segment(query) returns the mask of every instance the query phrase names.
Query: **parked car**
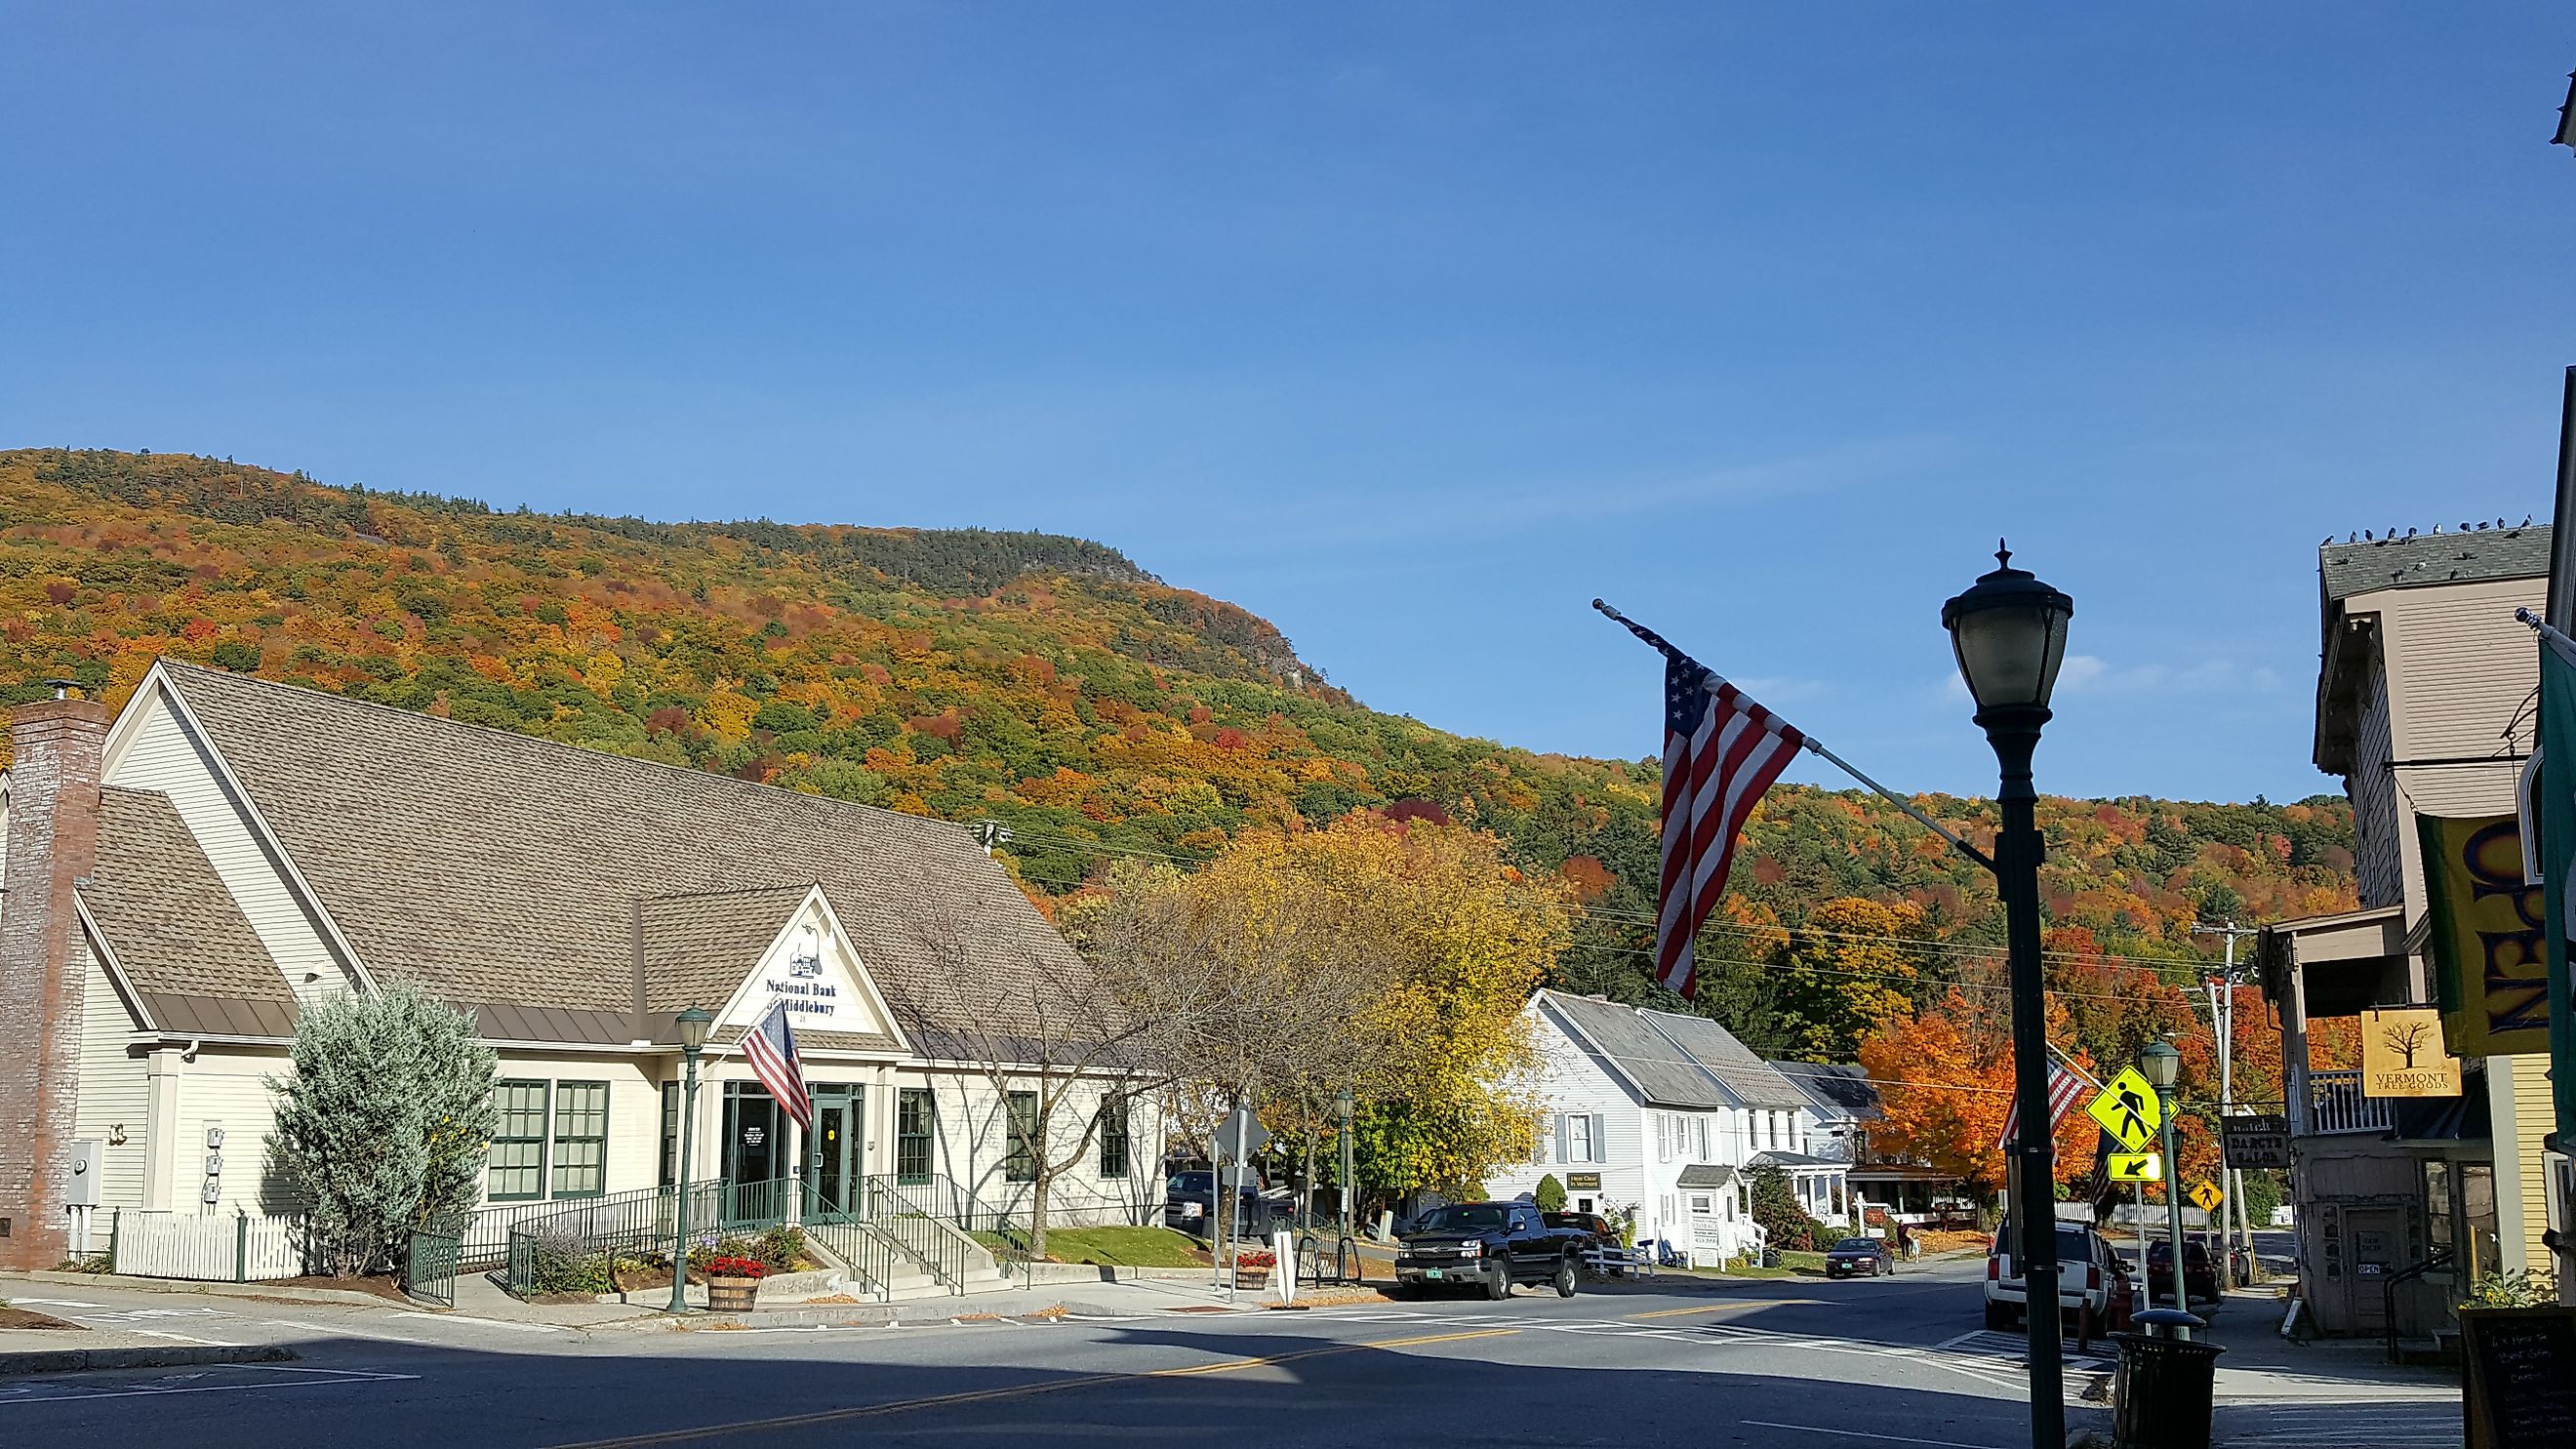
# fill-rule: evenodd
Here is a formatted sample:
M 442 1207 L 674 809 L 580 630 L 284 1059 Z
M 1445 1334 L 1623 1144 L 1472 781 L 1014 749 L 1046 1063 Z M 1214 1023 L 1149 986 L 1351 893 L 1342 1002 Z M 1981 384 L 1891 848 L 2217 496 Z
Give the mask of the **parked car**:
M 2059 1262 L 2058 1307 L 2068 1317 L 2089 1309 L 2098 1324 L 2109 1321 L 2112 1290 L 2127 1273 L 2115 1251 L 2089 1224 L 2062 1222 L 2055 1224 L 2055 1243 Z M 1985 1326 L 2002 1330 L 2020 1324 L 2027 1310 L 2027 1287 L 2015 1250 L 2013 1226 L 2008 1223 L 1996 1232 L 1990 1244 L 1984 1295 Z
M 1576 1292 L 1581 1254 L 1592 1240 L 1589 1229 L 1550 1225 L 1534 1206 L 1521 1203 L 1481 1202 L 1445 1205 L 1424 1216 L 1415 1231 L 1402 1238 L 1394 1266 L 1396 1295 L 1401 1297 L 1426 1288 L 1457 1286 L 1481 1288 L 1489 1299 L 1505 1299 L 1514 1284 L 1552 1285 L 1560 1296 L 1571 1297 Z
M 1167 1180 L 1165 1226 L 1200 1237 L 1211 1237 L 1217 1229 L 1211 1220 L 1217 1200 L 1216 1173 L 1206 1170 L 1188 1170 L 1173 1173 Z M 1273 1228 L 1273 1212 L 1256 1172 L 1248 1175 L 1236 1194 L 1237 1209 L 1230 1225 L 1235 1238 L 1267 1239 Z
M 2220 1305 L 2223 1301 L 2215 1257 L 2203 1242 L 2187 1239 L 2184 1249 L 2184 1280 L 2192 1307 Z M 2154 1305 L 2171 1306 L 2174 1302 L 2171 1244 L 2159 1238 L 2148 1243 L 2146 1273 L 2149 1302 Z
M 1826 1253 L 1824 1262 L 1825 1274 L 1829 1278 L 1857 1275 L 1875 1276 L 1895 1273 L 1895 1257 L 1887 1241 L 1880 1238 L 1862 1236 L 1845 1238 L 1835 1243 Z

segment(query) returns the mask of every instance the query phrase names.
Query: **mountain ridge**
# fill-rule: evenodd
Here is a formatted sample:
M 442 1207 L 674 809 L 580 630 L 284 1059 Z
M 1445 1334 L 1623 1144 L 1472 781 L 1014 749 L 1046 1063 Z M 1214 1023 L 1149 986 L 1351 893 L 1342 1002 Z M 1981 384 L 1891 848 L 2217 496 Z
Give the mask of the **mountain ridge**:
M 1525 751 L 1368 708 L 1326 681 L 1270 622 L 1221 599 L 1168 585 L 1111 545 L 1048 533 L 740 521 L 705 524 L 497 509 L 468 498 L 373 491 L 194 455 L 23 448 L 0 460 L 0 698 L 30 698 L 47 676 L 76 677 L 119 704 L 153 658 L 168 655 L 585 745 L 956 820 L 992 819 L 1010 831 L 1009 863 L 1039 901 L 1085 885 L 1115 855 L 1196 861 L 1245 829 L 1302 829 L 1359 808 L 1481 825 L 1509 838 L 1524 869 L 1559 874 L 1592 911 L 1567 982 L 1633 999 L 1649 991 L 1635 958 L 1654 899 L 1657 764 Z M 2187 926 L 2204 908 L 2271 919 L 2349 905 L 2351 821 L 2340 797 L 2289 804 L 2045 799 L 2052 856 L 2042 879 L 2054 923 L 2087 928 L 2105 949 L 2183 961 L 2202 955 Z M 1742 928 L 1773 931 L 1841 895 L 1909 903 L 1942 938 L 2000 940 L 2000 922 L 1984 874 L 1872 795 L 1783 784 L 1748 825 L 1724 916 Z M 1992 801 L 1926 794 L 1918 804 L 1971 835 L 1994 828 Z

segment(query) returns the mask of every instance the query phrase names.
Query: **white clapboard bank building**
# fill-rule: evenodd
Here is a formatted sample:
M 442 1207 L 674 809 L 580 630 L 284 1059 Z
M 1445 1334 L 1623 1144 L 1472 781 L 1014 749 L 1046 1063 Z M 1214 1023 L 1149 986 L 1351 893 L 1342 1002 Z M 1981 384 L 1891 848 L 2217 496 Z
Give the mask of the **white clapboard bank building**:
M 1545 1116 L 1534 1160 L 1489 1175 L 1487 1188 L 1502 1198 L 1533 1190 L 1542 1177 L 1554 1173 L 1567 1188 L 1569 1207 L 1609 1215 L 1635 1211 L 1637 1241 L 1666 1243 L 1698 1264 L 1712 1264 L 1757 1246 L 1761 1235 L 1749 1215 L 1749 1172 L 1760 1166 L 1778 1167 L 1811 1215 L 1836 1226 L 1847 1221 L 1846 1164 L 1810 1153 L 1815 1105 L 1809 1096 L 1711 1019 L 1628 1007 L 1597 997 L 1541 990 L 1526 1008 L 1541 1061 L 1538 1085 Z
M 0 1262 L 52 1269 L 69 1248 L 66 1202 L 86 1194 L 103 1214 L 257 1214 L 282 1200 L 262 1171 L 272 1092 L 302 1007 L 326 995 L 411 981 L 472 1012 L 497 1055 L 500 1122 L 484 1186 L 491 1204 L 552 1204 L 659 1187 L 675 1176 L 682 1066 L 674 1015 L 695 1006 L 716 1015 L 697 1107 L 695 1180 L 796 1182 L 809 1200 L 853 1202 L 862 1179 L 932 1185 L 995 1214 L 1024 1209 L 1030 1171 L 1010 1126 L 1017 1089 L 981 1069 L 1011 1028 L 1083 988 L 1082 963 L 966 828 L 164 660 L 117 713 L 76 697 L 20 706 L 5 789 L 0 930 L 0 1054 L 34 1066 L 0 1075 Z M 1103 1129 L 1081 1168 L 1052 1184 L 1051 1217 L 1060 1223 L 1140 1220 L 1162 1200 L 1160 1135 L 1102 1079 Z M 777 1000 L 789 1002 L 819 1116 L 810 1135 L 782 1111 L 730 1046 Z M 1062 1153 L 1102 1109 L 1078 1100 L 1052 1123 Z

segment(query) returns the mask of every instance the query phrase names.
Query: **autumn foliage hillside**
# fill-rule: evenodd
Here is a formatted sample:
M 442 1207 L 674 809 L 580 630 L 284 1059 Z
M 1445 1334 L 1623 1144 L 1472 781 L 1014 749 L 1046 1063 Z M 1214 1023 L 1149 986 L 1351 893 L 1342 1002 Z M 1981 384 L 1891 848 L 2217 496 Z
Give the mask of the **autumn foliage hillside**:
M 998 821 L 1012 833 L 1003 853 L 1041 902 L 1096 880 L 1115 857 L 1199 861 L 1245 830 L 1296 831 L 1364 807 L 1480 825 L 1508 839 L 1524 872 L 1559 878 L 1587 910 L 1558 975 L 1575 988 L 1641 997 L 1656 871 L 1654 763 L 1541 756 L 1370 710 L 1324 681 L 1271 625 L 1232 605 L 1162 583 L 1109 546 L 1039 533 L 671 522 L 497 511 L 451 497 L 373 492 L 190 455 L 0 451 L 0 694 L 28 699 L 48 676 L 80 678 L 120 705 L 156 656 L 174 656 L 583 745 L 949 819 Z M 2200 912 L 2269 920 L 2352 905 L 2349 811 L 2340 800 L 2224 806 L 2140 799 L 2043 801 L 2046 907 L 2100 952 L 2181 961 L 2205 953 L 2186 928 Z M 1775 790 L 1749 828 L 1729 899 L 1705 947 L 1713 1011 L 1780 1009 L 1757 977 L 1794 949 L 1822 903 L 1851 897 L 1901 912 L 1903 938 L 1987 946 L 2001 939 L 1994 896 L 1976 868 L 1874 797 L 1791 786 Z M 1992 832 L 1992 802 L 1931 796 L 1920 803 L 1973 836 Z M 1938 956 L 1910 999 L 1926 1001 L 1949 977 Z M 1654 745 L 1654 700 L 1637 699 L 1640 749 Z M 1808 1053 L 1829 1055 L 1849 1031 L 1825 1022 Z

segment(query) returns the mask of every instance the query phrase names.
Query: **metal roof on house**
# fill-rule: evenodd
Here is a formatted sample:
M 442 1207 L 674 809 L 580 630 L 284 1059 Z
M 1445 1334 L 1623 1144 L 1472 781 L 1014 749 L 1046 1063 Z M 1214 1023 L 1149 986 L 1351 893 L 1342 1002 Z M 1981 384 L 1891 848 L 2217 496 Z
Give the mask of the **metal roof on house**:
M 648 899 L 647 957 L 674 975 L 646 988 L 652 1009 L 739 983 L 785 921 L 789 898 L 818 883 L 905 1031 L 982 1032 L 1015 1002 L 1062 999 L 1087 980 L 1087 968 L 964 827 L 165 660 L 163 675 L 369 971 L 417 981 L 458 1004 L 485 1007 L 504 1035 L 559 1030 L 576 1042 L 615 1035 L 635 1009 L 634 902 Z M 669 898 L 713 892 L 725 897 L 694 908 Z
M 1624 1077 L 1648 1105 L 1679 1109 L 1716 1110 L 1734 1105 L 1715 1079 L 1673 1041 L 1655 1028 L 1638 1009 L 1600 999 L 1547 991 L 1539 993 L 1543 1003 L 1570 1024 L 1614 1072 Z
M 1640 1015 L 1719 1080 L 1734 1097 L 1750 1108 L 1801 1109 L 1813 1106 L 1804 1093 L 1713 1019 L 1640 1009 Z
M 2375 590 L 2481 580 L 2544 577 L 2548 574 L 2552 531 L 2550 524 L 2526 524 L 2519 526 L 2438 533 L 2412 533 L 2411 537 L 2322 545 L 2319 552 L 2324 597 L 2330 602 Z
M 1561 1016 L 1604 1060 L 1609 1069 L 1626 1078 L 1647 1105 L 1689 1110 L 1716 1110 L 1740 1105 L 1758 1108 L 1808 1108 L 1812 1105 L 1802 1093 L 1713 1019 L 1647 1010 L 1592 997 L 1542 990 L 1538 1000 Z
M 1798 1062 L 1779 1062 L 1772 1065 L 1812 1099 L 1821 1117 L 1832 1120 L 1873 1121 L 1882 1119 L 1884 1114 L 1877 1088 L 1869 1080 L 1865 1069 L 1857 1065 Z

